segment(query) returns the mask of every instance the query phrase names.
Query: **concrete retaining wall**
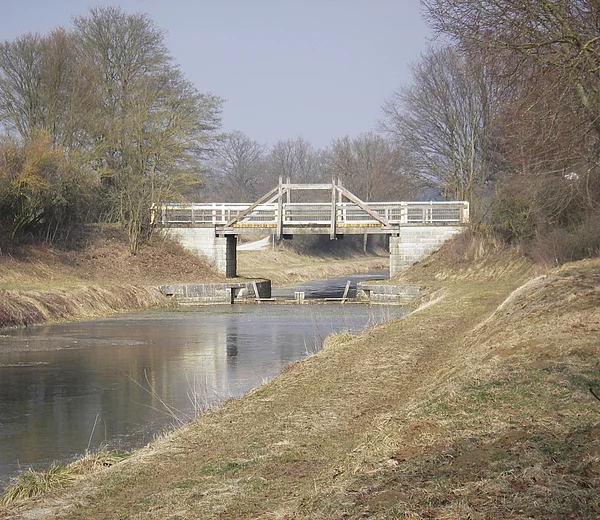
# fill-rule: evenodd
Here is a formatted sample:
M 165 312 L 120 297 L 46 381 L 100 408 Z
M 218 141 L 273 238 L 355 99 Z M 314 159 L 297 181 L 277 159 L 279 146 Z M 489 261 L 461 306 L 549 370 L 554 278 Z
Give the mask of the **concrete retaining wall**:
M 271 280 L 260 280 L 256 281 L 229 283 L 197 284 L 171 284 L 158 286 L 159 291 L 168 297 L 172 297 L 181 305 L 225 304 L 230 304 L 237 300 L 253 300 L 257 298 L 254 288 L 258 289 L 258 298 L 265 299 L 271 297 Z
M 390 276 L 400 273 L 405 270 L 411 265 L 424 258 L 437 250 L 442 244 L 453 236 L 463 231 L 466 228 L 462 226 L 408 226 L 400 228 L 398 237 L 390 237 Z
M 368 301 L 374 304 L 391 304 L 408 305 L 420 292 L 420 286 L 400 286 L 377 284 L 361 282 L 357 284 L 357 298 L 362 301 Z

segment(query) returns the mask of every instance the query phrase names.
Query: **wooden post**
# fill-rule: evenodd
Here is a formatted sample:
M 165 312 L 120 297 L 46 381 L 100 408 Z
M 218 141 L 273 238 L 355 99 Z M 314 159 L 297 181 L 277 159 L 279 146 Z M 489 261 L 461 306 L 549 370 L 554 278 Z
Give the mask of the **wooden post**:
M 378 213 L 372 210 L 360 199 L 346 189 L 340 186 L 338 189 L 346 198 L 353 202 L 369 215 L 382 224 L 387 227 L 389 226 L 389 222 L 385 218 L 381 217 Z
M 277 209 L 277 239 L 281 240 L 283 232 L 283 193 L 282 178 L 280 175 L 279 179 Z
M 335 179 L 332 177 L 332 187 L 331 210 L 331 220 L 330 235 L 330 239 L 333 240 L 336 238 L 336 224 L 337 212 L 336 201 L 337 199 Z
M 246 209 L 241 211 L 238 215 L 226 223 L 224 227 L 228 228 L 232 227 L 235 223 L 241 221 L 243 218 L 275 193 L 277 192 L 278 188 L 276 187 L 258 200 L 253 204 Z
M 352 281 L 348 280 L 344 291 L 342 299 L 342 303 L 345 303 L 346 300 L 348 295 L 351 282 Z

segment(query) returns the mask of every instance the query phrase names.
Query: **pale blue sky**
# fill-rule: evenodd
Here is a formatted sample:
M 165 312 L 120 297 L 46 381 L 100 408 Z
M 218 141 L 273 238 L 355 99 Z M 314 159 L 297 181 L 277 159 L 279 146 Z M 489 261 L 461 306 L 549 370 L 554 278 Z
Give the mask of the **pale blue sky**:
M 270 145 L 278 140 L 302 136 L 316 147 L 326 147 L 333 139 L 374 130 L 384 101 L 399 85 L 410 83 L 409 62 L 416 60 L 424 49 L 431 34 L 421 17 L 419 0 L 127 0 L 100 2 L 81 0 L 1 0 L 0 40 L 11 40 L 27 32 L 45 33 L 56 26 L 70 27 L 72 16 L 86 15 L 89 7 L 102 4 L 119 6 L 127 13 L 142 12 L 149 14 L 158 27 L 167 31 L 166 44 L 187 78 L 202 92 L 210 92 L 224 98 L 223 127 L 225 131 L 240 130 L 259 142 Z

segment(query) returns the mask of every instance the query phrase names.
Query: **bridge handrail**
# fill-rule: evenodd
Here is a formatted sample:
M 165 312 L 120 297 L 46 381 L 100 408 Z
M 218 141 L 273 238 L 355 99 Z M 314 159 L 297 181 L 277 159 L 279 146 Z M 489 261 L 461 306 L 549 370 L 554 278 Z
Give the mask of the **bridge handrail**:
M 469 220 L 469 204 L 464 201 L 402 201 L 398 202 L 372 202 L 366 203 L 369 209 L 380 215 L 392 224 L 416 224 L 457 223 L 466 224 Z M 178 224 L 203 225 L 224 225 L 252 205 L 244 203 L 166 203 L 161 206 L 160 219 L 161 225 Z M 331 222 L 331 203 L 309 203 L 295 202 L 282 204 L 283 222 L 287 224 L 325 224 Z M 349 224 L 378 224 L 377 220 L 356 204 L 351 202 L 337 202 L 336 207 L 336 220 L 340 225 Z M 259 204 L 235 226 L 247 224 L 273 224 L 277 222 L 278 203 Z

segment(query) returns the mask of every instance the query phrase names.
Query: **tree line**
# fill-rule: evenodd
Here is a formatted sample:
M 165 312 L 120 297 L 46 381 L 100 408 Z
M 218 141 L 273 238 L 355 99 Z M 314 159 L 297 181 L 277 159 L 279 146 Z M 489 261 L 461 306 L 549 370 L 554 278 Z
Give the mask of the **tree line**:
M 315 149 L 311 143 L 302 138 L 279 140 L 270 149 L 240 132 L 234 132 L 223 137 L 207 163 L 206 180 L 202 195 L 208 200 L 237 201 L 252 202 L 278 184 L 279 176 L 294 183 L 318 183 L 331 182 L 332 178 L 340 180 L 344 186 L 365 201 L 384 200 L 402 200 L 416 196 L 420 184 L 406 171 L 401 152 L 391 141 L 374 132 L 366 132 L 354 138 L 346 137 L 334 140 L 326 150 Z
M 294 182 L 324 182 L 336 177 L 364 201 L 440 197 L 469 201 L 475 228 L 492 230 L 506 240 L 519 243 L 541 260 L 556 263 L 597 254 L 600 249 L 600 74 L 600 9 L 596 0 L 422 0 L 426 19 L 439 38 L 412 66 L 412 82 L 397 89 L 383 104 L 377 131 L 334 139 L 326 149 L 317 149 L 302 138 L 280 140 L 268 148 L 239 131 L 225 134 L 220 131 L 221 98 L 200 92 L 184 78 L 165 46 L 163 32 L 144 14 L 129 15 L 117 8 L 95 7 L 86 16 L 73 19 L 71 30 L 57 29 L 44 36 L 29 34 L 0 44 L 0 123 L 4 131 L 0 144 L 0 241 L 32 236 L 52 242 L 65 241 L 84 223 L 103 221 L 120 222 L 128 232 L 133 254 L 152 231 L 149 207 L 167 200 L 253 201 L 273 187 L 281 176 Z

